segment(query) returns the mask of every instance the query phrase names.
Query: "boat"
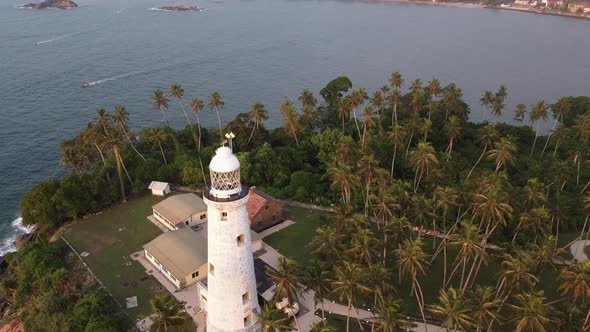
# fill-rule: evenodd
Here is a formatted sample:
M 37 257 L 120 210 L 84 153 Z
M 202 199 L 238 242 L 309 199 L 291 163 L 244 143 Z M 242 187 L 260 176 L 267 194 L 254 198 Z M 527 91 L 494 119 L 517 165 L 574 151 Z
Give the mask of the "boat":
M 96 82 L 82 82 L 81 85 L 83 88 L 96 85 Z

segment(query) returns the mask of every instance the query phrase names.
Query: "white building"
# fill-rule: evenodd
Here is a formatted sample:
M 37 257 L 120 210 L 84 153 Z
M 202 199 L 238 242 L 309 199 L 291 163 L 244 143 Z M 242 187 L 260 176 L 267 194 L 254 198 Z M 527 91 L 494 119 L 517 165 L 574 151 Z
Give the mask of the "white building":
M 152 207 L 153 217 L 160 223 L 170 230 L 177 230 L 181 228 L 195 226 L 207 222 L 207 207 L 201 198 L 192 193 L 184 194 L 174 195 L 158 203 Z
M 207 332 L 252 332 L 256 330 L 257 324 L 256 312 L 260 309 L 258 303 L 252 244 L 248 219 L 247 204 L 249 197 L 249 190 L 241 185 L 240 178 L 240 164 L 229 147 L 219 147 L 209 165 L 211 181 L 211 188 L 204 191 L 204 201 L 208 208 L 208 264 L 207 287 Z
M 170 193 L 171 189 L 169 183 L 156 181 L 152 181 L 148 187 L 152 192 L 153 195 L 160 196 L 164 196 Z

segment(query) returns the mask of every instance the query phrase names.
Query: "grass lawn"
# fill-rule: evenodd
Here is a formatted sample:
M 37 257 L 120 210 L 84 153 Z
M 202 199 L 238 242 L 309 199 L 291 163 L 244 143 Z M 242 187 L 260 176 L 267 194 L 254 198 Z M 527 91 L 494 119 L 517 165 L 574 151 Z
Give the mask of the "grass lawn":
M 325 316 L 328 322 L 329 326 L 333 327 L 337 331 L 346 331 L 346 316 L 339 315 L 327 313 L 326 311 Z M 351 317 L 349 322 L 350 332 L 366 332 L 371 331 L 371 325 L 363 322 L 364 330 L 360 329 L 358 322 L 355 317 Z M 314 313 L 321 318 L 321 311 L 318 310 Z
M 144 268 L 138 263 L 132 260 L 129 255 L 142 249 L 143 245 L 161 234 L 161 231 L 146 218 L 151 212 L 151 206 L 163 198 L 145 195 L 114 206 L 97 215 L 79 221 L 71 226 L 64 232 L 64 236 L 76 249 L 79 253 L 86 252 L 91 254 L 84 259 L 114 296 L 119 303 L 125 308 L 125 297 L 138 296 L 138 307 L 126 310 L 132 318 L 142 318 L 151 313 L 149 301 L 154 295 L 166 291 L 155 278 L 146 274 Z
M 334 215 L 330 213 L 326 212 L 297 207 L 285 206 L 284 211 L 284 215 L 285 219 L 292 220 L 296 223 L 284 229 L 265 238 L 264 241 L 272 247 L 276 249 L 282 254 L 297 261 L 301 266 L 311 259 L 310 249 L 306 246 L 311 242 L 317 228 L 323 225 L 330 223 L 334 220 Z

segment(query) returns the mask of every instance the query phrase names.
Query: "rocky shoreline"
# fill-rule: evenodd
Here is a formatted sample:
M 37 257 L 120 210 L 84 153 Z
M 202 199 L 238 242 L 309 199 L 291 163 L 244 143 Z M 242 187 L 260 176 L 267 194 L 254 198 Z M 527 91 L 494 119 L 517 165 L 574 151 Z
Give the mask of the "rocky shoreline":
M 78 5 L 74 2 L 70 0 L 47 0 L 40 3 L 30 3 L 19 6 L 19 8 L 42 9 L 48 8 L 61 9 L 66 9 L 78 7 Z

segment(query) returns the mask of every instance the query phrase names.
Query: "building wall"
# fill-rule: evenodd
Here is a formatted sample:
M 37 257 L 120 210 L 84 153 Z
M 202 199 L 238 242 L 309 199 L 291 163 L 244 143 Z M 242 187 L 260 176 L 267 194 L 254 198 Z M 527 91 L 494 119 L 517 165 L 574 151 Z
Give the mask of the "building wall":
M 162 224 L 167 228 L 171 230 L 176 230 L 180 228 L 189 227 L 205 223 L 207 222 L 207 211 L 201 211 L 192 215 L 192 216 L 176 224 L 170 223 L 164 216 L 159 213 L 153 208 L 153 216 Z
M 277 202 L 271 201 L 267 201 L 264 207 L 254 216 L 250 222 L 251 226 L 254 231 L 260 231 L 273 225 L 277 223 L 283 219 L 283 206 Z
M 148 261 L 162 274 L 178 289 L 185 287 L 184 283 L 184 279 L 182 282 L 176 278 L 154 257 L 146 250 L 144 250 L 144 254 Z
M 164 216 L 159 213 L 154 209 L 153 210 L 153 216 L 163 225 L 167 228 L 171 230 L 176 230 L 177 228 L 176 226 L 167 220 Z
M 198 282 L 206 278 L 207 276 L 207 271 L 208 269 L 207 264 L 203 264 L 203 265 L 191 273 L 186 276 L 184 282 L 184 287 L 187 287 L 197 283 Z M 194 279 L 192 276 L 194 272 L 198 272 L 198 274 Z
M 250 332 L 255 331 L 257 318 L 256 313 L 259 309 L 257 299 L 256 284 L 250 230 L 246 205 L 249 195 L 239 200 L 224 203 L 205 200 L 208 207 L 208 251 L 209 269 L 207 279 L 208 288 L 207 311 L 207 332 Z M 244 300 L 243 294 L 249 294 L 249 299 Z M 238 237 L 244 235 L 243 241 L 238 241 Z M 227 214 L 224 218 L 223 212 Z

